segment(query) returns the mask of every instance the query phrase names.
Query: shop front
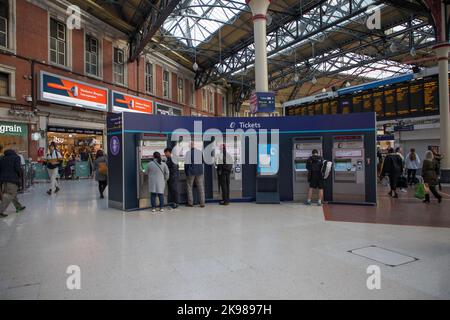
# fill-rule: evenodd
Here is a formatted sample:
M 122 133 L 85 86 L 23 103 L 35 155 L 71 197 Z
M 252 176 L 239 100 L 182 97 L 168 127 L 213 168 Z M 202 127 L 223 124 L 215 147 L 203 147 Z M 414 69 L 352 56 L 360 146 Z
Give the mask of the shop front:
M 13 149 L 20 154 L 26 159 L 28 158 L 28 124 L 14 122 L 10 122 L 0 121 L 0 145 L 2 145 L 4 150 Z
M 171 106 L 159 103 L 156 103 L 156 114 L 165 115 L 170 115 L 181 116 L 182 114 L 182 110 L 178 108 Z

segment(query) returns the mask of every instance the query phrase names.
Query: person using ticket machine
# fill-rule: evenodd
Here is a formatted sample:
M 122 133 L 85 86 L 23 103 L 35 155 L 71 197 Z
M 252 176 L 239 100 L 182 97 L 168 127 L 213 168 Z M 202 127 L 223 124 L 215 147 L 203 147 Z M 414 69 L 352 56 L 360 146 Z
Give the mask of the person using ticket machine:
M 167 182 L 168 186 L 168 201 L 173 209 L 177 208 L 179 203 L 179 193 L 178 189 L 179 177 L 179 167 L 178 163 L 173 161 L 172 156 L 172 148 L 168 147 L 169 148 L 165 148 L 164 153 L 166 157 L 166 164 L 169 170 L 169 178 Z
M 317 149 L 312 150 L 312 155 L 308 159 L 306 163 L 306 168 L 308 171 L 308 180 L 309 186 L 308 197 L 305 203 L 307 205 L 311 205 L 311 201 L 312 197 L 313 189 L 318 189 L 319 192 L 317 205 L 320 206 L 322 205 L 323 199 L 324 179 L 322 173 L 323 158 L 319 154 Z
M 224 145 L 223 143 L 220 153 L 217 166 L 217 172 L 219 179 L 220 188 L 222 192 L 222 201 L 219 202 L 220 205 L 229 205 L 230 197 L 230 176 L 233 169 L 233 159 L 227 151 L 225 143 Z

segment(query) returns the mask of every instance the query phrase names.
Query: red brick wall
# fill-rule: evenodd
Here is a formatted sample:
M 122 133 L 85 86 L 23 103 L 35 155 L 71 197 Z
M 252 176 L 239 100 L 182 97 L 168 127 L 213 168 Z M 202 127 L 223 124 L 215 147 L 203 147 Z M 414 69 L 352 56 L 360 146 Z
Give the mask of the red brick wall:
M 145 92 L 145 61 L 144 57 L 140 57 L 139 64 L 139 86 L 138 91 L 143 92 Z
M 75 72 L 80 73 L 84 73 L 84 30 L 78 30 L 74 29 L 73 31 L 72 29 L 72 70 Z
M 171 100 L 174 102 L 178 102 L 177 85 L 177 80 L 178 78 L 176 74 L 175 73 L 171 73 L 171 91 L 172 95 L 171 96 Z
M 162 97 L 163 93 L 162 86 L 162 67 L 159 65 L 154 65 L 156 66 L 155 79 L 156 84 L 155 85 L 156 96 L 161 97 Z
M 103 77 L 104 81 L 108 82 L 112 82 L 112 61 L 113 57 L 112 44 L 110 41 L 104 39 L 103 42 Z

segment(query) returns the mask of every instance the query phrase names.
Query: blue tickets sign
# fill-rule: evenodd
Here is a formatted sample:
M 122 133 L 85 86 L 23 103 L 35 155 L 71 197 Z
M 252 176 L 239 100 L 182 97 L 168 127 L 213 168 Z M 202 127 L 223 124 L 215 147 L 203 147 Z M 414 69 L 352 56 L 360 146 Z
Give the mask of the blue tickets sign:
M 275 111 L 275 94 L 272 92 L 256 92 L 256 112 L 261 113 L 271 113 Z

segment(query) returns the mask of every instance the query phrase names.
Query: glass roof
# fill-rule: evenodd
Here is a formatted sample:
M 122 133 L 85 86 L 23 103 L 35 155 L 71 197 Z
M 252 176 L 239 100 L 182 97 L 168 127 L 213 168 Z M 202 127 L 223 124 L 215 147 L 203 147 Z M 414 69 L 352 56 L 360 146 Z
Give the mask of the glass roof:
M 231 1 L 219 0 L 186 0 L 181 2 L 174 11 L 168 18 L 163 25 L 164 31 L 175 37 L 184 44 L 192 47 L 196 47 L 217 31 L 220 27 L 226 23 L 232 23 L 236 16 L 246 7 L 245 0 L 235 0 Z

